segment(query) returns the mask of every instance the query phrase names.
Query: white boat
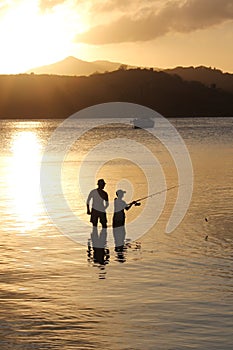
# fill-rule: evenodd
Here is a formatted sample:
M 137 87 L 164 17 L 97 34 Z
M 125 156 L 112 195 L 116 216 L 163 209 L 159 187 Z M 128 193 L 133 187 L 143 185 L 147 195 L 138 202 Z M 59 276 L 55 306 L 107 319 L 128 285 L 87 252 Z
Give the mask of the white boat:
M 154 126 L 154 120 L 150 118 L 134 118 L 132 122 L 133 126 L 135 129 L 139 128 L 143 129 L 144 128 L 153 128 Z

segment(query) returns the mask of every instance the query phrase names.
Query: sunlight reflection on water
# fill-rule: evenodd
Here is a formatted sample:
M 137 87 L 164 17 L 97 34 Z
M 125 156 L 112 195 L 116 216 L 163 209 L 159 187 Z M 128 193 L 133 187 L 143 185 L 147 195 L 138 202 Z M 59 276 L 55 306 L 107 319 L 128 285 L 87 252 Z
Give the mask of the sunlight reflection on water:
M 39 217 L 41 213 L 40 192 L 40 182 L 39 175 L 41 152 L 41 148 L 40 141 L 36 133 L 29 131 L 22 131 L 15 135 L 13 139 L 11 149 L 12 155 L 9 160 L 9 164 L 7 181 L 8 181 L 7 185 L 9 192 L 9 197 L 12 198 L 12 203 L 13 209 L 16 219 L 20 226 L 20 230 L 22 233 L 28 230 L 37 229 L 40 225 Z

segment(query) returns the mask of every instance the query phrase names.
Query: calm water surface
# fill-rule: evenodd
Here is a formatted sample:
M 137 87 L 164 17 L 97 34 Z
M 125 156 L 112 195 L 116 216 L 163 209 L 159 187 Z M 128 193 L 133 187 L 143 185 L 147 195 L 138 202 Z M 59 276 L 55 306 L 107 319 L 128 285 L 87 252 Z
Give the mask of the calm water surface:
M 153 227 L 141 237 L 142 227 L 138 227 L 138 242 L 130 241 L 133 232 L 126 231 L 130 244 L 124 254 L 117 254 L 111 245 L 108 264 L 101 266 L 92 259 L 92 250 L 88 256 L 87 247 L 76 243 L 62 234 L 48 216 L 42 202 L 40 191 L 40 161 L 49 137 L 59 124 L 59 120 L 27 121 L 0 121 L 1 136 L 0 147 L 0 230 L 1 234 L 0 342 L 0 350 L 55 349 L 93 349 L 134 350 L 233 349 L 233 343 L 233 169 L 233 118 L 170 119 L 186 143 L 192 159 L 194 175 L 194 190 L 191 205 L 183 221 L 171 235 L 165 234 L 165 227 L 176 199 L 177 190 L 168 191 L 163 212 Z M 177 184 L 177 173 L 173 162 L 165 147 L 143 130 L 134 130 L 127 126 L 110 125 L 106 128 L 94 130 L 72 146 L 67 155 L 63 168 L 63 185 L 65 196 L 73 212 L 80 216 L 85 224 L 89 219 L 85 213 L 85 197 L 90 189 L 85 183 L 91 181 L 101 155 L 109 151 L 107 144 L 90 159 L 84 156 L 95 146 L 104 140 L 117 137 L 130 138 L 145 145 L 155 154 L 164 171 L 168 187 Z M 108 195 L 113 199 L 116 186 L 124 187 L 127 191 L 125 199 L 139 198 L 148 193 L 145 172 L 130 161 L 130 156 L 138 150 L 125 147 L 128 160 L 117 158 L 117 145 L 110 158 L 94 175 L 106 178 Z M 152 209 L 142 214 L 143 207 L 133 208 L 127 215 L 127 223 L 131 222 L 140 214 L 143 220 L 155 214 Z M 84 164 L 83 191 L 80 195 L 77 177 L 79 164 Z M 84 224 L 76 228 L 70 226 L 70 232 L 90 237 L 91 227 L 87 231 Z M 62 142 L 54 148 L 54 155 L 58 154 L 63 146 Z M 56 213 L 67 217 L 67 225 L 69 225 L 68 213 Z M 145 162 L 145 168 L 150 168 L 151 164 Z M 137 153 L 138 159 L 143 158 L 143 154 Z M 51 171 L 57 163 L 52 162 Z M 71 130 L 64 130 L 64 136 Z M 109 212 L 109 224 L 112 218 Z

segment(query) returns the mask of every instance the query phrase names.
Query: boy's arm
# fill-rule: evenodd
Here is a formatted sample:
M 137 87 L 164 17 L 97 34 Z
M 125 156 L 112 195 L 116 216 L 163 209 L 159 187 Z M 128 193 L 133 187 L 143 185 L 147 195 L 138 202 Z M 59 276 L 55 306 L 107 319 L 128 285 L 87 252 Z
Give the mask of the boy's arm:
M 134 201 L 128 204 L 127 205 L 125 208 L 125 210 L 129 210 L 133 205 L 137 205 L 138 206 L 142 204 L 138 203 L 140 202 Z

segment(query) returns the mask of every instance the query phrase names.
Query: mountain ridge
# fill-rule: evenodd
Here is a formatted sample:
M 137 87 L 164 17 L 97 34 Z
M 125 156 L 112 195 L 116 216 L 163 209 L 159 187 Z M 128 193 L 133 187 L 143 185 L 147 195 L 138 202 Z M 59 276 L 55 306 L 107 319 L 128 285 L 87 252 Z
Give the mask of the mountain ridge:
M 195 67 L 191 66 L 187 67 L 178 66 L 172 69 L 164 69 L 163 71 L 169 74 L 175 74 L 179 75 L 183 79 L 189 81 L 198 81 L 204 84 L 213 88 L 221 88 L 225 90 L 233 93 L 233 74 L 227 72 L 223 72 L 219 69 L 203 66 L 199 66 Z
M 79 76 L 86 75 L 90 75 L 96 73 L 103 73 L 107 71 L 113 71 L 118 69 L 122 64 L 118 62 L 113 62 L 105 60 L 98 60 L 90 62 L 79 59 L 73 56 L 68 56 L 62 60 L 48 65 L 32 68 L 25 73 L 44 74 L 66 75 Z
M 73 56 L 69 56 L 62 60 L 49 65 L 33 68 L 27 71 L 26 73 L 33 74 L 45 74 L 73 76 L 87 76 L 98 73 L 111 72 L 120 69 L 138 68 L 145 69 L 149 69 L 157 71 L 162 71 L 171 75 L 179 75 L 183 80 L 190 81 L 198 81 L 211 88 L 221 88 L 229 92 L 233 93 L 233 74 L 227 72 L 223 72 L 219 69 L 203 66 L 196 66 L 198 67 L 190 66 L 188 67 L 178 66 L 174 68 L 161 69 L 154 67 L 149 68 L 132 66 L 118 62 L 113 62 L 105 60 L 98 60 L 90 62 L 79 59 Z

